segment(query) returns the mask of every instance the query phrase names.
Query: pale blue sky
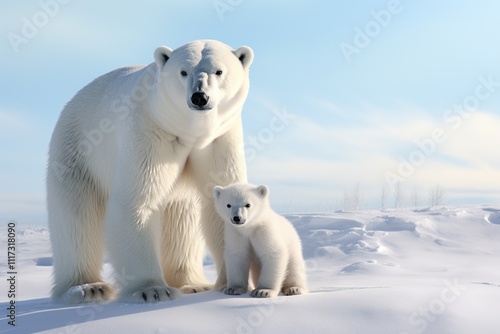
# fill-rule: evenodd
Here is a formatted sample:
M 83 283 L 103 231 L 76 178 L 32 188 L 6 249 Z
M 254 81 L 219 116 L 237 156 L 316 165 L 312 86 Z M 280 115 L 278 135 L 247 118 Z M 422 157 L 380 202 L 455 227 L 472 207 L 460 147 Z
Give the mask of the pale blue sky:
M 424 205 L 427 201 L 428 189 L 438 183 L 444 188 L 447 204 L 500 203 L 500 19 L 500 3 L 494 0 L 456 1 L 274 1 L 240 0 L 175 1 L 145 0 L 134 3 L 119 1 L 40 0 L 0 3 L 0 59 L 2 66 L 0 84 L 0 222 L 12 219 L 27 223 L 46 222 L 44 178 L 48 143 L 57 118 L 65 103 L 81 88 L 95 77 L 122 66 L 152 62 L 154 49 L 162 44 L 175 48 L 197 38 L 218 39 L 235 48 L 245 44 L 253 48 L 256 57 L 251 69 L 251 89 L 244 110 L 244 125 L 250 182 L 270 185 L 272 203 L 279 211 L 330 210 L 342 209 L 342 194 L 359 184 L 366 208 L 378 208 L 383 186 L 390 192 L 390 183 L 399 179 L 408 204 L 415 189 Z M 390 207 L 394 201 L 389 193 L 385 204 Z

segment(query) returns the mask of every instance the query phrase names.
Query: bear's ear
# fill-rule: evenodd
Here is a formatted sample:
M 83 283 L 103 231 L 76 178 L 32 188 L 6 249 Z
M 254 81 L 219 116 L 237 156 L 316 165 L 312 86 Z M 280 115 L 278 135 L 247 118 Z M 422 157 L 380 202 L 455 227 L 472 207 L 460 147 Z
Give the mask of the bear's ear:
M 242 46 L 233 52 L 242 64 L 245 69 L 248 69 L 252 63 L 254 58 L 254 54 L 252 49 L 250 47 L 246 46 Z
M 214 198 L 219 198 L 222 192 L 223 188 L 224 187 L 219 186 L 215 186 L 213 189 L 213 194 Z
M 258 187 L 257 186 L 256 190 L 259 196 L 263 198 L 267 197 L 267 196 L 269 193 L 269 189 L 266 185 L 262 185 Z
M 165 64 L 171 56 L 173 51 L 171 48 L 164 46 L 160 46 L 155 50 L 154 54 L 154 58 L 157 65 L 159 69 L 162 69 Z

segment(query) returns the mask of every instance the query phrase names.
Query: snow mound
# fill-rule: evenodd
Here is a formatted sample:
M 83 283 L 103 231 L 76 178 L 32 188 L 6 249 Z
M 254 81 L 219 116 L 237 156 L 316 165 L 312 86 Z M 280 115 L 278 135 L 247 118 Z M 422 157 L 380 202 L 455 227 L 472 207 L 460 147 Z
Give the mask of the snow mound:
M 485 215 L 484 218 L 488 223 L 496 225 L 500 225 L 500 211 L 499 209 L 489 208 L 485 208 L 482 210 L 492 212 Z
M 371 231 L 386 231 L 390 232 L 409 231 L 415 231 L 416 227 L 416 224 L 405 219 L 400 218 L 386 215 L 386 216 L 377 217 L 374 221 L 369 222 L 366 226 L 366 230 Z
M 398 265 L 390 262 L 385 263 L 381 263 L 376 260 L 369 260 L 364 262 L 356 262 L 349 265 L 343 268 L 340 273 L 343 274 L 378 274 L 387 273 L 388 271 L 398 267 Z

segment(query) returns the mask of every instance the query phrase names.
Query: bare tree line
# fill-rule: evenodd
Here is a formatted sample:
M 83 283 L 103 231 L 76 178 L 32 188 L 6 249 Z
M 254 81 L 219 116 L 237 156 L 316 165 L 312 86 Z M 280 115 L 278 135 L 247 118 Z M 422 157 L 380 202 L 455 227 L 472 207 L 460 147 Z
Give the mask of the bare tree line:
M 401 182 L 397 182 L 391 192 L 386 187 L 382 187 L 380 198 L 380 209 L 383 210 L 390 208 L 401 208 L 407 206 L 413 206 L 415 207 L 423 205 L 436 206 L 443 205 L 445 200 L 444 189 L 439 184 L 432 187 L 428 190 L 427 202 L 425 202 L 418 191 L 417 187 L 414 187 L 407 201 L 403 187 Z M 358 182 L 351 190 L 344 191 L 342 203 L 344 211 L 357 211 L 363 208 L 364 199 Z
M 427 205 L 432 206 L 438 206 L 444 204 L 444 190 L 439 184 L 430 188 L 428 191 Z M 405 202 L 404 193 L 402 187 L 401 182 L 397 182 L 395 186 L 394 193 L 394 208 L 400 208 L 405 206 Z M 423 205 L 420 195 L 416 187 L 415 187 L 411 193 L 409 205 L 412 206 L 419 206 Z
M 445 205 L 445 192 L 441 185 L 438 184 L 428 189 L 427 193 L 421 188 L 414 186 L 409 190 L 405 189 L 402 183 L 396 183 L 393 190 L 386 186 L 381 188 L 378 204 L 370 200 L 369 207 L 378 206 L 380 210 L 393 209 L 399 209 L 405 207 L 434 206 Z M 296 202 L 291 202 L 281 209 L 284 213 L 317 212 L 332 212 L 338 210 L 353 212 L 365 209 L 365 205 L 367 201 L 363 193 L 363 189 L 358 182 L 351 188 L 343 191 L 342 195 L 338 197 L 322 198 L 315 199 L 312 204 L 308 203 L 306 204 L 300 201 Z

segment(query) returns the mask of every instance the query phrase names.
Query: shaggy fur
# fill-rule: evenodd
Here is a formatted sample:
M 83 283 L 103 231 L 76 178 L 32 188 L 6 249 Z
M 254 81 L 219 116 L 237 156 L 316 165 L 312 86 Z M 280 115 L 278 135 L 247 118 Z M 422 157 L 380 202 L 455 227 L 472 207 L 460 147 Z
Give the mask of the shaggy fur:
M 248 71 L 254 55 L 250 48 L 242 47 L 234 51 L 224 44 L 216 41 L 203 40 L 191 42 L 175 50 L 161 46 L 154 52 L 155 62 L 149 65 L 122 68 L 101 76 L 82 89 L 65 107 L 54 130 L 50 145 L 47 178 L 47 196 L 50 233 L 54 256 L 54 283 L 52 294 L 55 299 L 71 303 L 108 301 L 115 297 L 115 288 L 100 277 L 106 243 L 122 300 L 134 302 L 155 302 L 174 298 L 184 292 L 203 291 L 211 287 L 202 273 L 203 235 L 215 260 L 219 273 L 217 284 L 221 289 L 225 284 L 223 222 L 214 210 L 211 190 L 215 185 L 247 180 L 243 148 L 241 112 L 249 88 Z M 194 97 L 196 93 L 207 98 L 202 102 Z
M 264 185 L 259 187 L 248 184 L 234 184 L 226 187 L 217 186 L 213 188 L 216 209 L 225 222 L 225 254 L 227 281 L 227 287 L 223 292 L 230 295 L 239 295 L 247 292 L 250 271 L 256 287 L 250 294 L 254 297 L 276 297 L 280 292 L 286 295 L 294 295 L 307 293 L 305 268 L 300 239 L 292 224 L 286 219 L 275 212 L 270 208 L 268 198 L 269 189 Z

